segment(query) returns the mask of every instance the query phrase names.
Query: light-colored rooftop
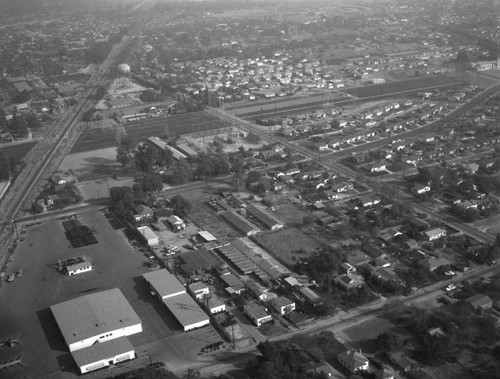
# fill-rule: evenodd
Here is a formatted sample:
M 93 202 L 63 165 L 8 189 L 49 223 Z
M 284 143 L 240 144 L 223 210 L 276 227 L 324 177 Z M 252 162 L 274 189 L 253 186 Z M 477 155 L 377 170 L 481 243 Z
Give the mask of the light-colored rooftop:
M 108 332 L 124 328 L 141 323 L 141 321 L 124 296 L 118 288 L 108 290 L 86 295 L 51 306 L 51 310 L 65 340 L 68 345 L 95 336 Z
M 163 302 L 183 327 L 187 327 L 194 324 L 204 321 L 208 321 L 209 317 L 200 307 L 190 295 L 186 293 L 164 299 Z
M 123 354 L 127 352 L 134 351 L 134 348 L 127 337 L 121 337 L 104 342 L 95 344 L 86 348 L 74 351 L 72 354 L 73 358 L 78 366 L 81 367 L 98 361 L 111 359 L 116 356 Z
M 162 270 L 158 270 L 143 274 L 144 279 L 152 286 L 162 299 L 178 294 L 185 293 L 186 289 L 181 283 L 175 276 L 165 269 L 160 269 Z
M 137 228 L 138 232 L 147 240 L 157 239 L 159 237 L 147 226 L 142 226 Z

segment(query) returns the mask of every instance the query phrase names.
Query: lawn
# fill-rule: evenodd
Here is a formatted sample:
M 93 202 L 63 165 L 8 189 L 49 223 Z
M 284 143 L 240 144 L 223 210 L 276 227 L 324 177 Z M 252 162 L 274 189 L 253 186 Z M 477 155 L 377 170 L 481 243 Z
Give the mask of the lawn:
M 272 254 L 276 258 L 288 266 L 293 265 L 298 258 L 305 258 L 321 246 L 320 243 L 306 235 L 298 229 L 294 228 L 290 228 L 270 233 L 262 233 L 256 236 L 257 242 Z M 298 250 L 305 249 L 306 254 L 300 254 Z

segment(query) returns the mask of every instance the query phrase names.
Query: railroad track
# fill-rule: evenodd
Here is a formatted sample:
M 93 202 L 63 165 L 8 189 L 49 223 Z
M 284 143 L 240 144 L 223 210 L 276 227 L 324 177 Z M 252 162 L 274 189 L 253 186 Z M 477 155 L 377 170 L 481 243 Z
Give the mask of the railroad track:
M 54 129 L 56 136 L 49 142 L 41 141 L 45 145 L 40 148 L 40 159 L 29 167 L 24 167 L 8 194 L 8 202 L 4 201 L 1 205 L 0 225 L 7 225 L 21 209 L 26 202 L 33 197 L 43 178 L 47 176 L 52 161 L 56 158 L 65 154 L 64 149 L 69 151 L 82 131 L 75 127 L 82 112 L 90 108 L 98 86 L 103 83 L 109 73 L 123 58 L 122 54 L 134 42 L 134 38 L 144 27 L 152 15 L 148 11 L 123 38 L 121 42 L 114 47 L 98 71 L 90 78 L 86 91 L 81 97 L 76 106 L 65 115 Z M 0 235 L 0 240 L 3 248 L 0 252 L 0 268 L 5 264 L 7 254 L 7 242 L 12 234 L 10 228 L 4 227 Z M 146 1 L 141 5 L 154 4 L 155 0 L 150 2 Z

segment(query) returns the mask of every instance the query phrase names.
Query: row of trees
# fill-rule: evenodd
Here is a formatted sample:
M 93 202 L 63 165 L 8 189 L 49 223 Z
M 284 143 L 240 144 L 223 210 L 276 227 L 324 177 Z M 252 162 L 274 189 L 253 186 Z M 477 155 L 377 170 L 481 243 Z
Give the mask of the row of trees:
M 16 161 L 14 157 L 10 156 L 8 157 L 0 153 L 0 181 L 5 181 L 9 179 L 14 173 L 16 166 Z

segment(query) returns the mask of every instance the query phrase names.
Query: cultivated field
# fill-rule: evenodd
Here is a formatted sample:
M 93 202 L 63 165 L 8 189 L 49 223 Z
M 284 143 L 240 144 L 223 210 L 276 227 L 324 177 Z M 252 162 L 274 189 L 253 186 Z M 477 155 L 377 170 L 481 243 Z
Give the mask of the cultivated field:
M 293 265 L 298 258 L 306 258 L 311 253 L 320 247 L 320 244 L 315 240 L 306 235 L 296 228 L 290 228 L 275 232 L 258 234 L 256 238 L 259 244 L 263 246 L 267 250 L 275 257 L 285 264 L 289 266 Z M 307 253 L 303 255 L 297 252 L 303 248 Z
M 349 88 L 341 91 L 343 92 L 360 98 L 364 98 L 373 96 L 377 96 L 405 91 L 415 90 L 416 91 L 439 86 L 447 85 L 462 84 L 462 82 L 440 75 L 429 75 L 423 77 L 409 80 L 393 82 L 389 83 L 372 85 L 368 86 Z
M 136 144 L 151 136 L 156 136 L 161 138 L 167 136 L 172 137 L 192 133 L 202 132 L 223 127 L 219 120 L 203 112 L 192 112 L 164 118 L 151 119 L 127 123 L 124 127 L 128 135 Z M 112 129 L 94 129 L 83 132 L 70 153 L 84 152 L 116 146 L 116 131 Z

